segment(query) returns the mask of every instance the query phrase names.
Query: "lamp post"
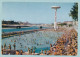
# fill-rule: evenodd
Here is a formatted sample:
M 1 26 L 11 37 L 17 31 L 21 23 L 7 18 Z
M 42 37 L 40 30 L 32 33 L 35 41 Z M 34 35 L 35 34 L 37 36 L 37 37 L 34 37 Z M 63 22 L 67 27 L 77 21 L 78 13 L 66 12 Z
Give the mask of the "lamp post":
M 55 31 L 57 28 L 57 21 L 56 23 L 57 15 L 56 17 L 57 13 L 57 9 L 61 8 L 59 7 L 61 6 L 53 6 L 50 8 L 55 9 L 55 15 L 54 26 Z

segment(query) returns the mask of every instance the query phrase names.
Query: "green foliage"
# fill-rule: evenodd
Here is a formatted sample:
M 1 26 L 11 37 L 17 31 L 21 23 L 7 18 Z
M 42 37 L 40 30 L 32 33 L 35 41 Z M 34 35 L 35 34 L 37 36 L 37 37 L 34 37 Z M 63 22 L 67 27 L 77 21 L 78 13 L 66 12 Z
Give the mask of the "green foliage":
M 64 23 L 60 23 L 62 24 L 57 24 L 63 26 L 68 24 Z
M 20 24 L 18 22 L 10 21 L 4 21 L 3 19 L 2 24 Z
M 69 24 L 69 27 L 73 26 L 71 25 L 73 24 Z
M 67 25 L 67 23 L 62 23 L 62 25 Z
M 78 3 L 74 3 L 73 7 L 70 11 L 69 17 L 70 16 L 74 19 L 72 20 L 78 21 Z

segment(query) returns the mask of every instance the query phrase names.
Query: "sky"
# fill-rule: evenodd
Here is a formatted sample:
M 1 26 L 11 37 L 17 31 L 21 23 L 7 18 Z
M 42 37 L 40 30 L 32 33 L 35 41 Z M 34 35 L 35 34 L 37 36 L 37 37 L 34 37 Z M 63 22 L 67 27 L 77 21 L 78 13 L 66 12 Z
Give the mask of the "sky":
M 60 6 L 61 8 L 57 10 L 57 22 L 72 21 L 72 17 L 69 16 L 70 11 L 74 4 L 75 3 L 61 3 L 57 2 L 59 3 L 53 2 L 4 2 L 2 5 L 2 11 L 3 15 L 2 13 L 3 17 L 2 15 L 3 20 L 9 20 L 7 21 L 11 20 L 25 22 L 29 21 L 27 22 L 32 23 L 42 23 L 49 24 L 54 23 L 55 14 L 55 10 L 50 7 L 55 6 Z

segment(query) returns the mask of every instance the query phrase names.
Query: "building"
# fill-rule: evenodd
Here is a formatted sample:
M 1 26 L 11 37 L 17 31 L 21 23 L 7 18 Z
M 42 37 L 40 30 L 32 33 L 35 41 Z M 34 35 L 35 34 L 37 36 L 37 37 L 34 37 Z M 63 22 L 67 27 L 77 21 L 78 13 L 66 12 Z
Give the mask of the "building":
M 66 25 L 72 24 L 73 26 L 73 21 L 66 21 L 62 22 L 68 24 Z

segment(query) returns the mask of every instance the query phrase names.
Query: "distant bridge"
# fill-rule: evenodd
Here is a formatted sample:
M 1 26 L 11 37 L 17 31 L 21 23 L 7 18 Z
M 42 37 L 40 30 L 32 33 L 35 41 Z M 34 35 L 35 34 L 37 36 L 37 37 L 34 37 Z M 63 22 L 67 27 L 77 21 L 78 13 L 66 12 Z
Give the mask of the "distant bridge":
M 18 28 L 25 27 L 31 27 L 33 25 L 2 25 L 2 27 L 14 28 Z
M 47 27 L 43 25 L 39 25 L 31 24 L 29 25 L 2 25 L 3 28 L 16 28 L 27 27 L 37 26 L 40 27 L 40 26 Z

